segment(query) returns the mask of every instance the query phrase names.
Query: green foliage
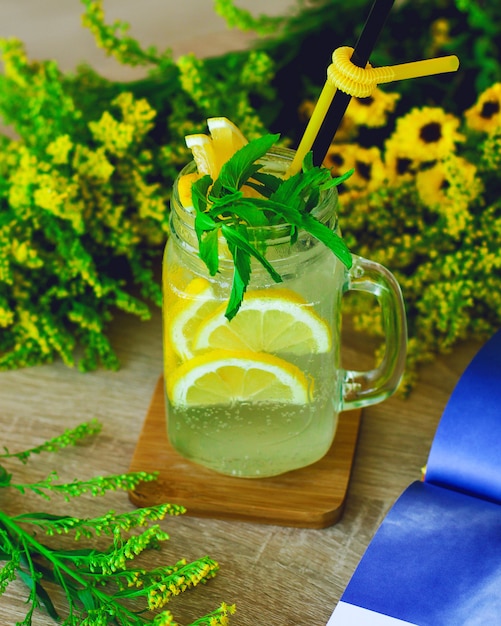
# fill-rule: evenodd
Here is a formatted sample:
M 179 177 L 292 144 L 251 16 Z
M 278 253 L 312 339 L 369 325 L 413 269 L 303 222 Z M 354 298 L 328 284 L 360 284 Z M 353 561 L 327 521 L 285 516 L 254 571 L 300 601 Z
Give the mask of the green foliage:
M 134 561 L 144 550 L 158 549 L 169 537 L 158 523 L 167 515 L 181 515 L 185 510 L 181 505 L 162 504 L 117 514 L 113 510 L 97 517 L 85 519 L 43 512 L 24 513 L 12 516 L 0 509 L 0 596 L 11 582 L 19 577 L 28 587 L 27 614 L 19 626 L 31 626 L 35 608 L 44 608 L 53 619 L 67 626 L 104 626 L 109 625 L 138 626 L 149 624 L 156 626 L 177 626 L 172 613 L 164 608 L 171 598 L 214 577 L 218 570 L 218 564 L 207 556 L 189 563 L 183 559 L 172 565 L 163 565 L 149 570 L 135 565 Z M 22 492 L 30 491 L 48 498 L 62 493 L 66 500 L 89 493 L 93 496 L 100 496 L 111 490 L 131 490 L 141 482 L 155 480 L 155 475 L 142 472 L 96 478 L 64 484 L 55 483 L 57 476 L 54 472 L 44 481 L 28 484 L 16 484 L 5 467 L 0 466 L 0 489 L 15 488 Z M 59 450 L 97 432 L 100 426 L 95 420 L 70 430 L 38 447 L 21 452 L 1 454 L 2 460 L 16 459 L 25 462 L 34 454 Z M 212 626 L 229 624 L 228 617 L 236 609 L 223 603 L 214 611 L 192 622 L 191 626 Z M 71 535 L 76 541 L 91 540 L 93 546 L 68 549 L 45 544 L 39 533 L 52 537 Z M 50 595 L 54 585 L 61 589 L 67 601 L 67 613 L 63 616 L 57 611 Z M 103 551 L 96 544 L 98 537 L 109 537 L 112 541 Z
M 18 40 L 1 42 L 5 74 L 0 77 L 0 115 L 17 132 L 17 139 L 1 137 L 0 166 L 0 369 L 38 364 L 58 358 L 85 371 L 99 366 L 118 368 L 117 358 L 108 338 L 109 326 L 117 309 L 147 319 L 151 304 L 160 305 L 160 285 L 154 271 L 168 231 L 168 206 L 171 186 L 180 168 L 191 158 L 183 136 L 204 131 L 206 118 L 223 114 L 236 123 L 250 140 L 268 132 L 279 132 L 285 141 L 295 145 L 305 128 L 300 105 L 319 96 L 333 49 L 341 45 L 355 45 L 368 10 L 367 0 L 354 0 L 348 4 L 335 0 L 296 1 L 296 10 L 282 16 L 255 15 L 238 7 L 238 0 L 215 0 L 215 8 L 232 27 L 257 31 L 261 37 L 250 50 L 202 60 L 190 54 L 175 61 L 169 49 L 144 48 L 129 35 L 126 23 L 106 24 L 101 0 L 84 0 L 84 23 L 101 47 L 124 64 L 145 67 L 146 78 L 128 83 L 114 83 L 84 65 L 72 74 L 63 74 L 53 61 L 30 61 Z M 377 67 L 448 54 L 458 54 L 461 71 L 447 77 L 432 77 L 398 82 L 390 87 L 400 98 L 386 124 L 377 127 L 359 126 L 357 145 L 383 147 L 396 121 L 417 105 L 438 106 L 459 117 L 487 87 L 501 81 L 501 33 L 495 26 L 501 21 L 500 3 L 468 0 L 420 0 L 395 3 L 370 60 Z M 484 141 L 485 159 L 474 144 L 472 163 L 481 158 L 477 178 L 488 181 L 485 194 L 477 201 L 472 226 L 481 241 L 497 240 L 495 220 L 480 221 L 478 216 L 495 214 L 495 163 L 499 163 L 497 139 Z M 404 226 L 389 218 L 400 214 L 396 202 L 416 203 L 416 188 L 380 191 L 370 196 L 378 208 L 377 228 L 381 229 L 379 245 L 399 237 L 410 217 L 401 215 Z M 459 338 L 492 326 L 481 321 L 495 306 L 483 303 L 468 310 L 471 324 L 450 318 L 448 335 L 420 345 L 421 355 L 431 355 L 453 344 Z M 428 336 L 434 332 L 432 302 L 409 308 L 410 331 L 426 326 Z M 355 251 L 362 251 L 365 240 L 354 213 L 348 206 L 343 230 Z M 452 244 L 431 230 L 427 244 L 447 253 Z M 415 253 L 411 271 L 417 275 L 426 273 L 427 257 Z M 416 288 L 402 275 L 406 299 L 412 301 Z M 240 289 L 245 288 L 245 255 L 241 253 L 243 277 Z M 375 211 L 367 222 L 367 233 L 374 229 Z M 470 302 L 464 290 L 453 301 Z M 389 269 L 400 269 L 388 255 Z M 402 250 L 402 259 L 410 259 L 409 250 Z
M 120 364 L 106 334 L 117 309 L 147 319 L 150 315 L 150 303 L 161 306 L 161 289 L 154 271 L 167 235 L 169 191 L 180 167 L 191 158 L 184 144 L 184 135 L 203 124 L 208 114 L 225 109 L 250 137 L 263 131 L 262 123 L 251 105 L 251 97 L 269 98 L 272 64 L 264 51 L 236 54 L 215 60 L 201 61 L 189 55 L 174 62 L 169 51 L 145 50 L 128 35 L 126 23 L 105 24 L 101 1 L 81 0 L 85 6 L 84 24 L 94 33 L 97 43 L 126 64 L 149 66 L 146 79 L 125 84 L 108 81 L 84 65 L 73 74 L 63 74 L 54 61 L 29 61 L 19 40 L 3 40 L 0 45 L 5 71 L 0 78 L 0 114 L 16 133 L 17 139 L 1 138 L 0 165 L 0 370 L 50 362 L 56 357 L 87 372 L 101 364 L 114 370 Z

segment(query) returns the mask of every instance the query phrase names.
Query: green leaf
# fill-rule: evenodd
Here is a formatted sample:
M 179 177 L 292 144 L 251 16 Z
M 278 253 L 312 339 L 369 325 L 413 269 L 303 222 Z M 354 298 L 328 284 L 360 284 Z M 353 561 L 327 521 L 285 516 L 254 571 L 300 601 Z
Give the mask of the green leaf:
M 258 171 L 253 175 L 253 179 L 246 182 L 246 185 L 254 189 L 260 193 L 264 196 L 269 197 L 271 193 L 275 192 L 283 181 L 283 179 L 271 174 Z M 256 184 L 252 181 L 256 181 L 260 184 Z
M 303 172 L 306 172 L 314 168 L 313 156 L 313 152 L 309 151 L 305 156 L 303 160 L 302 168 Z
M 234 272 L 231 292 L 229 301 L 226 310 L 225 315 L 229 321 L 234 317 L 240 308 L 246 290 L 250 281 L 251 271 L 251 256 L 255 257 L 265 268 L 276 282 L 281 282 L 282 278 L 276 271 L 266 258 L 253 246 L 249 242 L 244 229 L 238 231 L 227 225 L 222 225 L 222 232 L 228 244 L 229 249 L 234 261 Z
M 329 170 L 322 168 L 315 168 L 304 172 L 301 171 L 285 180 L 270 198 L 270 200 L 291 205 L 298 207 L 304 202 L 304 197 L 313 189 L 321 187 L 325 184 L 332 180 Z
M 202 212 L 197 212 L 194 223 L 197 235 L 201 235 L 204 231 L 210 231 L 217 228 L 217 224 L 208 213 Z
M 20 569 L 18 571 L 19 576 L 28 587 L 30 589 L 34 591 L 38 600 L 43 606 L 51 618 L 56 621 L 60 621 L 61 617 L 57 611 L 49 595 L 43 586 L 38 581 L 34 581 L 31 575 Z
M 213 204 L 209 212 L 212 215 L 214 215 L 214 207 L 217 207 L 219 209 L 217 213 L 223 212 L 225 208 L 232 207 L 232 205 L 238 202 L 243 197 L 243 193 L 239 190 L 235 191 L 231 191 L 218 196 L 214 192 L 214 195 L 209 192 L 209 201 Z
M 77 591 L 77 597 L 82 603 L 86 610 L 92 610 L 97 608 L 95 597 L 90 589 L 86 588 L 87 589 L 82 589 Z
M 192 199 L 193 205 L 196 211 L 202 213 L 206 212 L 207 204 L 207 199 L 208 191 L 213 182 L 212 178 L 208 174 L 196 180 L 192 185 Z
M 246 251 L 229 242 L 228 246 L 234 262 L 234 271 L 231 291 L 225 314 L 225 316 L 230 322 L 237 313 L 242 303 L 244 295 L 250 280 L 251 267 L 250 256 Z
M 232 190 L 237 190 L 254 174 L 262 167 L 255 162 L 265 155 L 278 140 L 280 136 L 279 134 L 268 134 L 248 143 L 235 153 L 221 168 L 218 181 L 219 180 L 222 186 Z
M 268 272 L 275 282 L 282 282 L 282 278 L 267 259 L 250 243 L 244 234 L 242 234 L 243 229 L 237 231 L 228 226 L 222 225 L 222 231 L 227 241 L 227 242 L 246 252 L 248 255 L 253 256 L 259 261 Z
M 219 229 L 204 232 L 199 242 L 199 256 L 206 265 L 211 276 L 213 276 L 217 273 L 219 266 L 219 244 L 218 240 L 219 236 Z
M 314 187 L 309 195 L 306 201 L 304 209 L 305 213 L 310 213 L 318 205 L 320 198 L 320 189 Z
M 0 466 L 0 488 L 9 486 L 11 482 L 12 476 L 12 474 L 8 473 L 6 469 L 1 465 Z
M 260 207 L 250 199 L 243 198 L 239 201 L 231 206 L 231 214 L 238 217 L 252 227 L 261 227 L 269 225 L 269 221 L 266 215 Z M 226 212 L 228 207 L 221 207 L 217 203 L 211 210 L 211 214 L 218 216 Z
M 325 245 L 334 253 L 347 268 L 351 268 L 353 261 L 352 256 L 343 239 L 336 233 L 311 215 L 305 215 L 302 219 L 302 227 Z
M 346 172 L 342 175 L 332 179 L 324 184 L 321 189 L 323 189 L 332 188 L 330 187 L 338 186 L 349 178 L 351 177 L 351 176 L 354 172 L 354 167 Z

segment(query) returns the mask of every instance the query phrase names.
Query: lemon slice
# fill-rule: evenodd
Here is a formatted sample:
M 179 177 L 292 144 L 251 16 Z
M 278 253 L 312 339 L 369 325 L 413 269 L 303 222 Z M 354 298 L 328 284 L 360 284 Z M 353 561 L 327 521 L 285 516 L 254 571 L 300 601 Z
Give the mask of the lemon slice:
M 193 341 L 193 351 L 200 351 L 205 349 L 248 350 L 257 352 L 286 353 L 297 355 L 328 352 L 331 347 L 331 335 L 329 327 L 325 321 L 319 317 L 309 304 L 292 291 L 284 289 L 248 292 L 237 315 L 230 322 L 224 317 L 225 306 L 221 306 L 200 325 Z
M 207 119 L 207 123 L 213 143 L 214 149 L 219 166 L 220 167 L 228 160 L 241 148 L 248 143 L 246 138 L 237 126 L 227 118 L 223 117 L 214 117 Z
M 185 407 L 222 404 L 226 405 L 236 402 L 265 402 L 269 401 L 303 405 L 309 403 L 310 393 L 308 380 L 298 367 L 273 355 L 248 352 L 235 353 L 230 351 L 217 350 L 212 352 L 197 356 L 178 367 L 167 380 L 167 393 L 172 405 Z
M 167 314 L 171 320 L 167 325 L 167 331 L 170 344 L 177 355 L 183 360 L 191 358 L 193 354 L 191 345 L 194 333 L 201 322 L 206 316 L 211 314 L 219 305 L 219 301 L 214 299 L 214 295 L 210 283 L 202 278 L 194 278 L 184 290 L 183 297 L 178 299 Z
M 219 172 L 216 155 L 212 140 L 209 136 L 202 134 L 193 134 L 185 136 L 185 141 L 188 148 L 192 151 L 193 156 L 199 175 L 205 175 L 209 174 L 214 181 L 217 177 Z
M 230 159 L 236 151 L 248 143 L 246 138 L 235 124 L 225 117 L 214 117 L 207 120 L 210 136 L 203 134 L 194 134 L 185 136 L 185 140 L 187 147 L 191 149 L 197 168 L 199 174 L 204 175 L 209 174 L 214 181 L 219 175 L 220 169 L 224 163 Z
M 192 206 L 192 186 L 194 182 L 199 179 L 200 175 L 195 172 L 193 173 L 185 174 L 179 178 L 177 187 L 179 200 L 182 206 L 186 208 Z

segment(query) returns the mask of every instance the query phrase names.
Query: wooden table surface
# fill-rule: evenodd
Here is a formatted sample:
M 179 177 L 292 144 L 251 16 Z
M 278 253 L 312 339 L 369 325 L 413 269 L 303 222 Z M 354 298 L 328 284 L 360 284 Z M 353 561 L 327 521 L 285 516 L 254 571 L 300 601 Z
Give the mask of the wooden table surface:
M 239 626 L 299 626 L 305 624 L 324 625 L 370 540 L 391 504 L 411 481 L 419 479 L 440 415 L 457 380 L 479 346 L 471 341 L 422 371 L 420 382 L 408 398 L 394 397 L 379 405 L 364 410 L 352 476 L 343 517 L 336 525 L 318 530 L 192 518 L 187 515 L 165 520 L 163 526 L 172 538 L 161 551 L 148 555 L 148 565 L 201 557 L 208 554 L 220 563 L 221 569 L 217 577 L 206 586 L 184 595 L 176 615 L 182 623 L 190 623 L 194 616 L 208 612 L 222 600 L 237 604 L 238 612 L 231 622 Z M 117 316 L 110 335 L 123 365 L 118 372 L 100 371 L 82 374 L 59 363 L 0 374 L 0 403 L 1 445 L 15 451 L 36 445 L 70 427 L 95 417 L 104 424 L 103 432 L 89 444 L 34 458 L 25 466 L 10 461 L 7 467 L 19 482 L 43 478 L 55 468 L 64 482 L 99 475 L 122 473 L 128 470 L 155 385 L 162 367 L 161 313 L 156 311 L 151 321 L 142 322 L 130 317 Z M 20 497 L 9 492 L 2 494 L 1 507 L 9 513 L 49 509 L 84 517 L 101 514 L 110 509 L 124 511 L 132 508 L 126 494 L 116 492 L 98 500 L 82 497 L 67 503 L 56 501 L 50 504 L 34 496 Z M 23 598 L 26 592 L 21 583 L 11 584 L 0 600 L 0 625 L 13 626 L 24 614 Z M 349 334 L 347 358 L 366 364 L 371 360 L 363 339 Z M 35 626 L 48 626 L 53 623 L 46 615 L 36 614 Z
M 355 461 L 344 516 L 335 526 L 317 530 L 192 518 L 187 515 L 162 522 L 171 539 L 161 550 L 148 555 L 148 564 L 173 563 L 182 557 L 192 559 L 208 554 L 220 563 L 221 571 L 211 583 L 185 595 L 172 606 L 181 624 L 217 607 L 221 601 L 237 604 L 238 611 L 231 623 L 240 626 L 324 626 L 364 551 L 391 504 L 410 482 L 420 477 L 440 415 L 460 375 L 480 345 L 470 341 L 421 371 L 420 381 L 408 398 L 394 397 L 377 406 L 364 410 Z M 100 371 L 82 374 L 59 363 L 0 374 L 0 445 L 14 451 L 34 446 L 72 426 L 95 417 L 104 424 L 103 432 L 89 443 L 56 454 L 46 454 L 23 465 L 9 461 L 8 467 L 18 482 L 41 479 L 56 468 L 62 481 L 128 471 L 148 406 L 162 366 L 161 313 L 156 310 L 149 322 L 118 314 L 109 333 L 123 366 L 118 372 Z M 119 511 L 132 508 L 126 493 L 114 493 L 100 499 L 80 498 L 67 503 L 57 501 L 50 504 L 39 498 L 2 492 L 0 506 L 9 513 L 47 509 L 87 517 L 113 509 Z M 27 39 L 33 33 L 34 47 L 40 55 L 40 28 L 14 13 L 14 8 L 39 2 L 0 2 L 0 36 L 17 35 Z M 12 583 L 0 600 L 0 625 L 12 626 L 25 615 L 25 590 L 20 582 Z M 366 367 L 372 360 L 366 339 L 347 332 L 345 358 Z M 79 10 L 78 3 L 44 1 L 43 5 L 56 12 L 61 5 L 71 4 L 74 12 L 64 16 L 69 28 L 57 33 L 60 55 L 65 39 L 73 37 L 71 26 Z M 48 626 L 54 622 L 42 613 L 35 614 L 34 626 Z M 203 42 L 210 53 L 212 40 L 221 41 L 218 35 L 208 33 Z M 121 0 L 121 6 L 131 8 L 135 2 Z M 9 21 L 2 21 L 2 14 L 9 8 Z M 85 46 L 81 51 L 82 58 L 92 53 Z M 151 24 L 158 20 L 158 15 L 149 15 Z M 137 10 L 144 17 L 144 1 Z M 16 32 L 16 23 L 24 27 Z

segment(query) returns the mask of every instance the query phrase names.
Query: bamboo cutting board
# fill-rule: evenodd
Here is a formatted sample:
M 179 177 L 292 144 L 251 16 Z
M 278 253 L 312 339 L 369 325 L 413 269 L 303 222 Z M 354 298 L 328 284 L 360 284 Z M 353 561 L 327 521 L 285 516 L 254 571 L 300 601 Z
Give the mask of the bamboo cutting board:
M 332 525 L 341 517 L 349 481 L 361 416 L 361 409 L 340 414 L 335 440 L 331 448 L 325 457 L 313 465 L 275 477 L 254 479 L 239 478 L 222 475 L 184 459 L 170 445 L 167 435 L 164 400 L 163 377 L 159 378 L 130 467 L 131 471 L 159 472 L 157 481 L 143 483 L 129 493 L 130 501 L 138 507 L 155 505 L 166 502 L 180 504 L 186 507 L 189 516 L 236 520 L 295 527 L 322 528 Z

